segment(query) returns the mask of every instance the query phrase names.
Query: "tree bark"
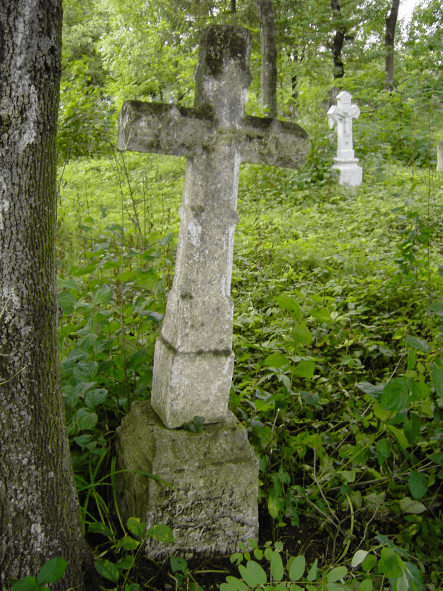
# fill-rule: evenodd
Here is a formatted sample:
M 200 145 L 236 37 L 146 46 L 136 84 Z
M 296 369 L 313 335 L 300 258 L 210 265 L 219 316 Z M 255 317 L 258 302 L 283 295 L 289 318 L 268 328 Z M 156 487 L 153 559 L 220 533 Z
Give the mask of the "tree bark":
M 68 561 L 68 568 L 63 578 L 51 588 L 61 591 L 71 587 L 81 590 L 98 589 L 92 558 L 82 535 L 76 492 L 65 423 L 60 381 L 57 345 L 57 312 L 55 246 L 56 211 L 56 157 L 55 146 L 61 63 L 62 0 L 2 0 L 0 4 L 0 533 L 0 588 L 7 586 L 9 577 L 36 576 L 44 563 L 51 558 L 60 557 Z
M 231 4 L 230 12 L 232 13 L 236 13 L 236 0 L 231 0 L 230 4 Z
M 277 59 L 276 30 L 273 6 L 272 0 L 257 0 L 260 28 L 261 51 L 262 57 L 261 80 L 261 98 L 263 106 L 269 111 L 268 114 L 271 117 L 277 117 L 277 99 L 276 95 L 277 87 Z
M 385 89 L 393 92 L 396 88 L 394 76 L 394 51 L 395 31 L 398 15 L 400 0 L 392 0 L 391 11 L 386 21 L 385 47 L 386 49 L 385 78 Z
M 332 45 L 332 49 L 334 66 L 334 79 L 342 78 L 344 75 L 344 65 L 342 57 L 342 51 L 346 34 L 346 27 L 342 21 L 340 11 L 340 5 L 338 0 L 331 0 L 330 5 L 336 20 L 336 27 Z

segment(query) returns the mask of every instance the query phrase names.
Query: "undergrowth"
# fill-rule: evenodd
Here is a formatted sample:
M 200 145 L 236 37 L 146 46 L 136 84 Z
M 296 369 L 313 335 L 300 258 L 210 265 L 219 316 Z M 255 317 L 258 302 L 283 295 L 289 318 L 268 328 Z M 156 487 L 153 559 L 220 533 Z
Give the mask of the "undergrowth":
M 241 172 L 232 290 L 235 305 L 234 346 L 236 359 L 230 406 L 246 427 L 260 463 L 260 505 L 272 517 L 272 539 L 264 550 L 254 548 L 235 555 L 242 576 L 228 578 L 221 591 L 240 591 L 257 588 L 297 591 L 301 589 L 440 589 L 443 574 L 441 492 L 443 473 L 442 427 L 443 399 L 441 225 L 443 179 L 385 162 L 380 154 L 365 164 L 365 184 L 352 192 L 342 188 L 327 177 L 317 185 L 291 171 L 244 165 Z M 59 194 L 59 301 L 63 314 L 60 319 L 59 344 L 69 434 L 85 533 L 98 537 L 96 553 L 98 569 L 128 591 L 144 588 L 137 580 L 135 556 L 140 554 L 140 544 L 127 533 L 139 525 L 121 523 L 113 502 L 115 430 L 134 400 L 149 398 L 152 376 L 153 348 L 165 309 L 166 295 L 172 283 L 179 220 L 177 214 L 183 186 L 184 160 L 121 154 L 107 159 L 75 162 L 64 167 Z M 281 560 L 285 550 L 278 541 L 285 528 L 298 525 L 305 516 L 317 519 L 330 549 L 317 566 L 305 567 L 301 556 Z M 176 588 L 199 588 L 185 563 L 174 563 Z M 148 534 L 168 537 L 166 529 Z

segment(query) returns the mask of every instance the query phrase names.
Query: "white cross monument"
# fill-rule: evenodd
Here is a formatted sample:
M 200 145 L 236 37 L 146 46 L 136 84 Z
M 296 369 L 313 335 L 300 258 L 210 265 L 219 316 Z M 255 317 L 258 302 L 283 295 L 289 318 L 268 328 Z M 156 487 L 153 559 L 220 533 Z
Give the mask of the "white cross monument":
M 351 103 L 352 97 L 350 93 L 343 91 L 337 95 L 337 105 L 330 108 L 328 112 L 329 120 L 329 124 L 331 128 L 336 124 L 337 128 L 338 146 L 337 155 L 334 159 L 334 163 L 333 168 L 340 171 L 339 183 L 352 187 L 362 185 L 362 169 L 358 164 L 359 159 L 354 157 L 353 142 L 352 121 L 360 116 L 360 110 L 358 106 Z

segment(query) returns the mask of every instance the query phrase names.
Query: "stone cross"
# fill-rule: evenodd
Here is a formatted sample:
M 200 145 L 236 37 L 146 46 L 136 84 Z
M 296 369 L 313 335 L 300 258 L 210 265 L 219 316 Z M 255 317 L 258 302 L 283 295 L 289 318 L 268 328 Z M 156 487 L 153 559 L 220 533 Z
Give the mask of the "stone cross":
M 337 124 L 338 149 L 333 168 L 340 170 L 340 184 L 352 186 L 360 185 L 362 181 L 362 170 L 357 164 L 359 160 L 354 157 L 353 142 L 352 121 L 360 116 L 360 110 L 358 106 L 351 104 L 352 96 L 347 91 L 342 91 L 337 96 L 337 105 L 330 108 L 328 112 L 330 128 Z
M 250 82 L 249 61 L 251 39 L 249 31 L 239 27 L 212 26 L 203 31 L 197 68 L 194 74 L 195 86 L 194 109 L 165 104 L 130 101 L 124 102 L 119 121 L 119 149 L 182 156 L 187 158 L 184 192 L 180 211 L 180 227 L 173 285 L 168 297 L 165 318 L 155 348 L 151 405 L 167 428 L 177 428 L 199 416 L 204 417 L 206 423 L 224 421 L 227 415 L 234 359 L 232 349 L 233 303 L 230 295 L 235 227 L 238 221 L 236 206 L 240 165 L 243 161 L 296 169 L 304 160 L 307 148 L 307 134 L 300 126 L 272 119 L 245 116 L 244 107 Z

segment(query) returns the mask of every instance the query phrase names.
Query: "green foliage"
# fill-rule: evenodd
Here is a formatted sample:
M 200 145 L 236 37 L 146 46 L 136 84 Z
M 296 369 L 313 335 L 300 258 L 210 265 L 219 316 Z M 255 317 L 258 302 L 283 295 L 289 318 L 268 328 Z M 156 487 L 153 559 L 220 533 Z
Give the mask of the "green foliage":
M 162 525 L 157 525 L 149 528 L 137 518 L 132 517 L 127 520 L 127 531 L 123 537 L 117 540 L 115 535 L 105 523 L 99 522 L 92 523 L 89 528 L 90 532 L 102 534 L 108 538 L 110 543 L 106 545 L 106 550 L 102 552 L 100 558 L 95 561 L 95 567 L 100 575 L 110 581 L 117 583 L 122 579 L 125 591 L 141 591 L 141 586 L 132 580 L 132 571 L 137 569 L 138 562 L 144 542 L 149 538 L 153 538 L 163 543 L 168 543 L 174 540 L 169 527 Z M 119 557 L 112 562 L 101 556 L 109 554 Z
M 10 581 L 11 586 L 11 591 L 50 591 L 46 585 L 50 585 L 60 580 L 63 576 L 67 567 L 67 562 L 60 558 L 54 558 L 45 563 L 40 570 L 37 578 L 30 576 L 24 577 L 18 581 Z
M 309 569 L 307 569 L 305 557 L 301 555 L 294 557 L 286 557 L 286 565 L 282 559 L 283 545 L 277 541 L 273 549 L 271 542 L 266 543 L 264 550 L 259 549 L 254 540 L 248 540 L 255 559 L 251 558 L 251 552 L 243 545 L 245 552 L 231 555 L 231 561 L 237 564 L 241 579 L 229 575 L 220 587 L 220 591 L 247 591 L 251 589 L 263 589 L 267 591 L 298 591 L 305 589 L 312 591 L 369 591 L 380 588 L 393 590 L 416 591 L 424 589 L 422 575 L 415 565 L 404 561 L 404 551 L 399 548 L 388 546 L 378 547 L 373 548 L 372 553 L 357 549 L 351 561 L 351 571 L 347 566 L 341 565 L 337 566 L 327 565 L 319 570 L 317 558 Z M 383 585 L 386 576 L 389 581 L 389 587 Z

